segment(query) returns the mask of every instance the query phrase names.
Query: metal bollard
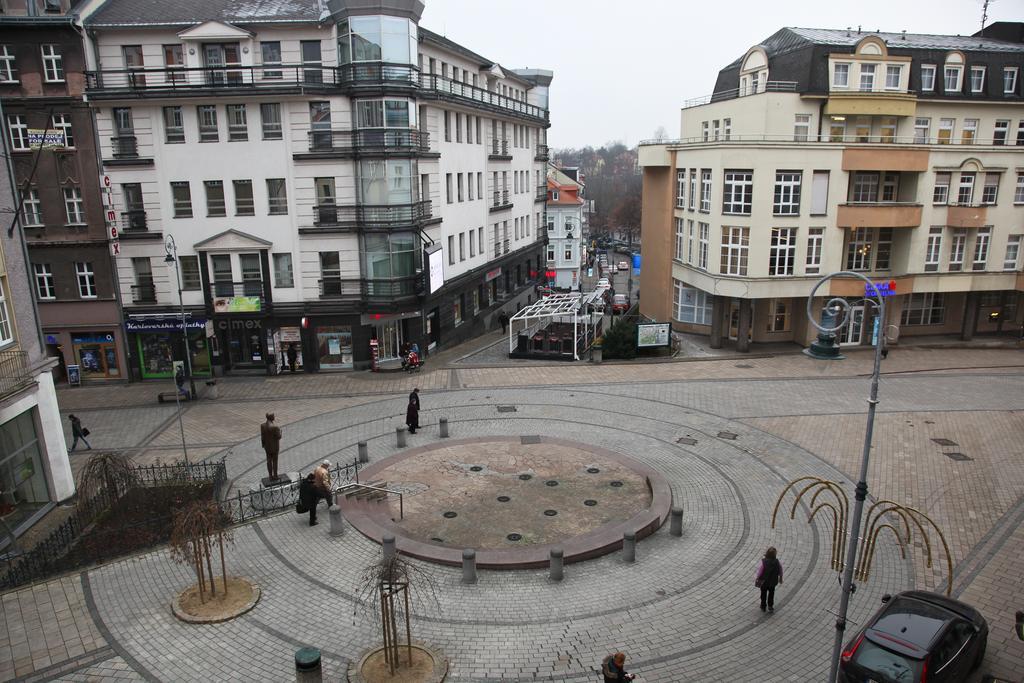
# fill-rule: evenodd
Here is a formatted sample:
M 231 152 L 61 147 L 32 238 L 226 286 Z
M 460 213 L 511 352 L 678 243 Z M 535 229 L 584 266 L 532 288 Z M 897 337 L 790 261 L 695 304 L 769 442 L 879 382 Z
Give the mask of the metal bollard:
M 329 514 L 330 527 L 329 534 L 331 536 L 339 536 L 343 534 L 344 530 L 344 520 L 339 506 L 336 504 L 328 510 Z
M 304 647 L 296 651 L 294 658 L 297 683 L 313 683 L 322 681 L 321 653 L 318 649 L 310 647 Z
M 439 422 L 440 438 L 446 438 L 449 436 L 448 421 L 446 417 L 439 418 Z
M 561 581 L 564 575 L 563 566 L 563 557 L 564 553 L 561 548 L 553 548 L 550 550 L 549 571 L 549 578 L 554 581 Z
M 396 427 L 397 446 L 400 448 L 406 447 L 406 434 L 407 428 L 403 426 Z
M 628 563 L 635 562 L 636 556 L 636 534 L 633 532 L 625 532 L 623 538 L 623 560 Z
M 384 559 L 390 559 L 395 557 L 397 553 L 395 538 L 394 536 L 389 535 L 382 537 L 382 551 Z
M 462 583 L 469 584 L 474 584 L 477 582 L 476 561 L 475 550 L 468 548 L 463 550 L 462 554 L 463 562 L 462 568 L 463 570 Z
M 369 462 L 367 442 L 361 441 L 357 443 L 358 449 L 358 463 L 367 463 Z
M 680 537 L 682 534 L 682 525 L 683 509 L 678 507 L 673 507 L 671 510 L 670 533 L 673 536 Z

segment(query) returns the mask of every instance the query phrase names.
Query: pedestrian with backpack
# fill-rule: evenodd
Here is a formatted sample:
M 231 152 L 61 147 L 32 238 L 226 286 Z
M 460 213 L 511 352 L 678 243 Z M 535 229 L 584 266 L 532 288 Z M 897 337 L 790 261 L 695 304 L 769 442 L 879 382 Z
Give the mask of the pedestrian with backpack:
M 783 568 L 781 563 L 777 558 L 777 551 L 775 547 L 769 547 L 759 564 L 755 579 L 755 586 L 760 589 L 760 607 L 761 611 L 773 612 L 775 588 L 783 583 Z

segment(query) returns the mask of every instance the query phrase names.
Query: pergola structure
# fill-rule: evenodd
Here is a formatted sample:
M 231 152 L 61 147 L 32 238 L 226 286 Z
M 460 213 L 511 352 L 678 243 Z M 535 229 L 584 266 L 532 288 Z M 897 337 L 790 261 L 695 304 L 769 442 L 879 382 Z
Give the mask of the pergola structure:
M 579 360 L 581 352 L 589 348 L 597 334 L 604 308 L 603 289 L 587 293 L 553 294 L 542 298 L 514 314 L 510 319 L 509 330 L 509 356 L 565 357 L 571 356 L 573 360 Z

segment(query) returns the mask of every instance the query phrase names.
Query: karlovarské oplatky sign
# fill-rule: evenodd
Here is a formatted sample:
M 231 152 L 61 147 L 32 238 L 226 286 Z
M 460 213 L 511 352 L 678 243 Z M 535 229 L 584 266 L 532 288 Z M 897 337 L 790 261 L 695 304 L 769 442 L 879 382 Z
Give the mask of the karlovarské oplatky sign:
M 129 319 L 125 321 L 125 328 L 127 332 L 154 332 L 177 331 L 181 331 L 181 318 L 169 317 L 163 317 L 161 318 L 137 319 Z M 206 323 L 206 318 L 186 318 L 186 327 L 191 330 L 198 329 L 205 329 Z

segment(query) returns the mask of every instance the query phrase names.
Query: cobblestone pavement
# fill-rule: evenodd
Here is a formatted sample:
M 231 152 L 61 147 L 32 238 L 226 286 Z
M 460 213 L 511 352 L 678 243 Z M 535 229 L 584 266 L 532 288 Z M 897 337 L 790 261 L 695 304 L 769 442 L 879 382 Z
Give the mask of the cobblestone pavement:
M 410 447 L 437 441 L 437 418 L 448 417 L 454 438 L 537 435 L 571 439 L 625 453 L 662 471 L 684 513 L 684 536 L 675 539 L 664 529 L 639 543 L 636 564 L 625 564 L 616 554 L 566 567 L 565 581 L 552 584 L 544 571 L 481 572 L 478 585 L 463 586 L 459 569 L 418 564 L 436 585 L 441 609 L 414 608 L 413 637 L 440 648 L 451 659 L 451 681 L 594 680 L 602 656 L 623 649 L 644 681 L 821 681 L 827 671 L 838 591 L 828 560 L 832 532 L 825 522 L 807 525 L 804 511 L 771 527 L 771 509 L 787 480 L 810 474 L 850 484 L 860 458 L 870 357 L 855 352 L 845 363 L 822 364 L 797 356 L 636 365 L 437 369 L 412 376 L 343 375 L 225 380 L 219 400 L 190 404 L 184 414 L 190 457 L 225 458 L 233 489 L 249 489 L 264 468 L 256 426 L 270 409 L 284 426 L 280 469 L 307 469 L 320 458 L 353 459 L 358 441 L 367 441 L 372 462 L 398 452 L 393 428 L 402 422 L 407 391 L 417 384 L 423 393 L 422 432 L 409 438 Z M 229 571 L 253 578 L 264 590 L 257 608 L 230 623 L 198 627 L 177 622 L 166 605 L 173 594 L 194 580 L 188 569 L 171 563 L 163 549 L 1 596 L 0 680 L 287 680 L 293 677 L 292 654 L 303 644 L 322 649 L 327 680 L 343 680 L 343 667 L 378 641 L 372 619 L 356 599 L 360 572 L 381 550 L 350 527 L 339 538 L 291 513 L 239 528 L 228 559 Z M 1024 434 L 1024 356 L 1009 350 L 898 349 L 885 363 L 869 480 L 872 495 L 916 506 L 933 517 L 949 539 L 953 565 L 953 593 L 981 608 L 993 629 L 983 671 L 1010 680 L 1024 680 L 1024 644 L 1012 637 L 1013 598 L 1024 594 L 1019 559 L 1024 548 L 1024 469 L 1019 445 Z M 103 444 L 142 456 L 172 458 L 181 441 L 176 415 L 151 401 L 152 386 L 61 391 L 62 408 L 80 413 L 94 433 L 116 435 Z M 854 626 L 876 609 L 880 595 L 914 587 L 944 587 L 948 574 L 939 558 L 928 570 L 920 544 L 911 545 L 905 562 L 893 542 L 880 542 L 870 580 L 861 584 L 850 606 Z M 760 613 L 751 573 L 766 546 L 777 546 L 787 571 L 775 614 Z M 497 413 L 497 405 L 515 406 L 516 411 Z M 962 453 L 972 460 L 953 460 L 947 453 Z

